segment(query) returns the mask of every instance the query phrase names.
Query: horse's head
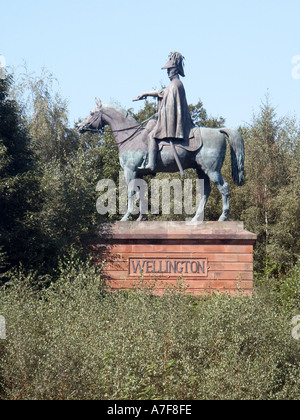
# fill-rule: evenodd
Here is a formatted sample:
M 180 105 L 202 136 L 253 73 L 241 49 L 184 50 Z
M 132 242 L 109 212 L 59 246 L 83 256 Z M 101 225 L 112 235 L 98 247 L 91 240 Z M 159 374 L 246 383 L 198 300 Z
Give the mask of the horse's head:
M 83 122 L 79 123 L 76 127 L 79 132 L 79 133 L 83 133 L 87 131 L 101 130 L 104 126 L 105 124 L 102 119 L 102 111 L 103 107 L 101 101 L 97 99 L 96 98 L 96 102 L 97 106 L 91 111 L 89 115 Z

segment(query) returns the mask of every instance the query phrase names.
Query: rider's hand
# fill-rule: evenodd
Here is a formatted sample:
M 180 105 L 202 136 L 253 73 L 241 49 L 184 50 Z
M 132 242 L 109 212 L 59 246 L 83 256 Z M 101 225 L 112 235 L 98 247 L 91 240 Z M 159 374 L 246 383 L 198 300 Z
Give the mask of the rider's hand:
M 137 101 L 145 99 L 148 99 L 146 98 L 150 95 L 143 93 L 145 94 L 140 95 L 135 99 L 132 101 Z

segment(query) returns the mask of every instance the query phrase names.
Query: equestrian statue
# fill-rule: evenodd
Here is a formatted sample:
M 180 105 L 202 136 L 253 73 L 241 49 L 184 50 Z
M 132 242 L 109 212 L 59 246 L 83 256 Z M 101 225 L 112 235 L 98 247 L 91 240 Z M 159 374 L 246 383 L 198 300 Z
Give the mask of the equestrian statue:
M 184 87 L 179 77 L 185 77 L 183 65 L 184 58 L 178 51 L 170 54 L 168 61 L 162 69 L 167 69 L 170 84 L 164 89 L 139 95 L 134 101 L 143 100 L 150 96 L 158 99 L 158 113 L 148 121 L 145 127 L 137 122 L 128 112 L 113 103 L 103 105 L 100 100 L 96 100 L 97 106 L 84 121 L 76 127 L 81 134 L 87 131 L 96 132 L 109 125 L 119 150 L 119 160 L 125 174 L 126 182 L 128 186 L 128 209 L 121 221 L 128 221 L 133 211 L 135 198 L 137 191 L 133 181 L 149 174 L 155 174 L 159 172 L 172 173 L 180 171 L 182 178 L 185 174 L 184 170 L 192 168 L 197 171 L 198 178 L 204 180 L 204 195 L 201 200 L 193 221 L 199 221 L 204 213 L 204 209 L 211 191 L 210 181 L 214 183 L 222 195 L 223 207 L 219 221 L 227 221 L 229 212 L 229 186 L 222 176 L 221 171 L 225 158 L 227 146 L 226 139 L 229 139 L 231 154 L 232 176 L 234 181 L 238 186 L 242 186 L 244 182 L 244 142 L 240 132 L 230 128 L 219 128 L 215 129 L 195 126 L 191 118 Z M 138 220 L 142 220 L 145 215 L 141 214 Z

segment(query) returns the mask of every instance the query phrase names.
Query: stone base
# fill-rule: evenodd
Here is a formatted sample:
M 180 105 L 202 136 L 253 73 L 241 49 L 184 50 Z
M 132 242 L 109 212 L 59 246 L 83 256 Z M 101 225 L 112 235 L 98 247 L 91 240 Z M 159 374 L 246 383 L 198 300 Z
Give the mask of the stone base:
M 141 280 L 157 280 L 155 294 L 163 294 L 164 288 L 176 285 L 179 279 L 183 279 L 187 287 L 186 294 L 197 295 L 210 292 L 227 292 L 231 294 L 243 293 L 251 295 L 253 288 L 253 248 L 257 238 L 255 234 L 245 231 L 243 222 L 203 222 L 199 223 L 185 222 L 118 222 L 103 225 L 91 244 L 97 263 L 101 264 L 105 258 L 104 273 L 111 288 L 119 290 L 128 290 L 140 284 Z

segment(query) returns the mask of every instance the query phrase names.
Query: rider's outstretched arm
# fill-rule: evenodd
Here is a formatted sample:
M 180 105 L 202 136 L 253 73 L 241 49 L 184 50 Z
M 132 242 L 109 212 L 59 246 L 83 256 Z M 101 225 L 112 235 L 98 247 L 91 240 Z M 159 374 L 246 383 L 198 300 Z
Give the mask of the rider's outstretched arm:
M 160 92 L 158 91 L 155 91 L 151 92 L 147 92 L 140 95 L 135 99 L 133 100 L 135 101 L 139 100 L 148 99 L 146 98 L 150 96 L 153 97 L 160 97 Z

